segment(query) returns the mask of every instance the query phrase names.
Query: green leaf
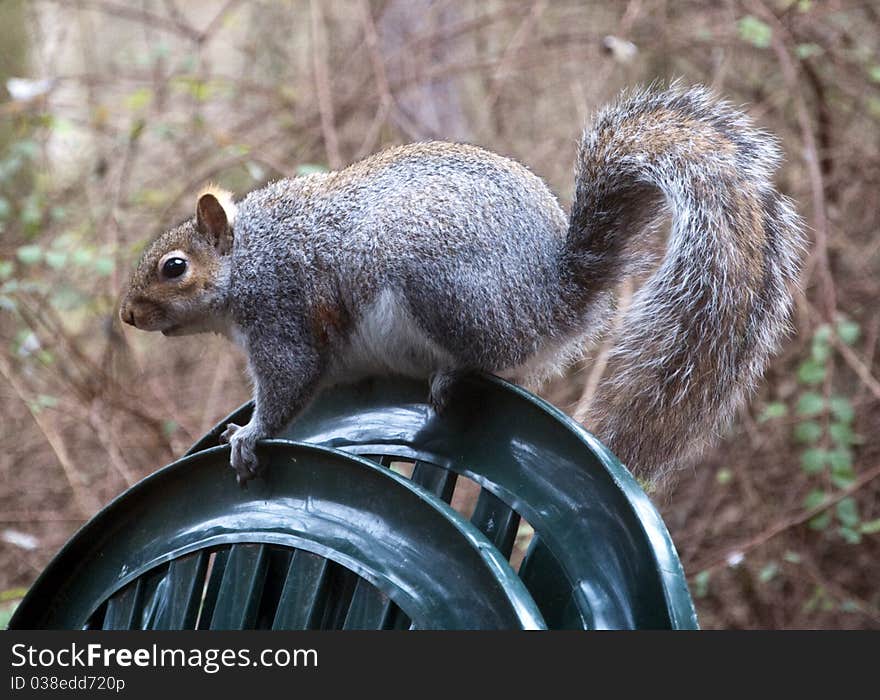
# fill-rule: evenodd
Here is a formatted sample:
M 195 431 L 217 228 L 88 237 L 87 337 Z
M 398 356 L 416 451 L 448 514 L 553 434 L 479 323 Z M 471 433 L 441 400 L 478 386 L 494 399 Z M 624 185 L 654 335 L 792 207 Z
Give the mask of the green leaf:
M 739 20 L 738 27 L 740 36 L 743 40 L 748 42 L 759 48 L 766 48 L 770 45 L 772 38 L 772 29 L 763 21 L 751 15 L 747 15 Z
M 0 606 L 0 629 L 6 629 L 9 624 L 17 606 L 17 603 L 11 603 Z
M 113 259 L 109 257 L 102 257 L 95 260 L 94 264 L 94 268 L 97 274 L 101 276 L 109 276 L 113 271 L 115 264 Z
M 821 342 L 817 340 L 814 340 L 811 347 L 811 357 L 815 362 L 823 364 L 827 361 L 831 354 L 830 346 L 825 342 Z
M 0 602 L 16 601 L 22 599 L 27 593 L 28 589 L 24 587 L 16 587 L 0 591 Z
M 77 248 L 72 255 L 72 260 L 75 265 L 80 266 L 86 266 L 90 264 L 93 258 L 93 250 L 84 248 Z
M 823 586 L 817 585 L 814 589 L 813 594 L 808 601 L 804 604 L 803 609 L 806 612 L 811 612 L 817 609 L 825 611 L 831 610 L 834 606 Z
M 858 544 L 861 542 L 862 536 L 860 532 L 849 527 L 843 526 L 838 528 L 838 533 L 848 544 Z
M 806 59 L 814 56 L 821 55 L 823 51 L 822 47 L 814 43 L 806 43 L 797 45 L 796 50 L 797 57 L 800 59 Z
M 828 452 L 828 461 L 833 474 L 844 474 L 851 475 L 853 462 L 852 457 L 852 453 L 850 449 L 845 447 L 838 447 Z
M 808 493 L 803 502 L 803 506 L 808 510 L 817 507 L 826 501 L 827 495 L 822 490 L 814 489 Z
M 6 260 L 2 260 L 0 263 L 0 280 L 4 280 L 10 277 L 14 270 L 14 265 L 12 261 Z
M 798 401 L 796 409 L 797 414 L 803 416 L 814 416 L 822 413 L 825 406 L 824 397 L 814 392 L 804 392 Z
M 698 598 L 702 598 L 706 596 L 708 592 L 711 576 L 711 572 L 707 570 L 704 570 L 695 575 L 694 582 L 694 595 Z
M 53 116 L 47 126 L 56 134 L 61 135 L 67 135 L 74 131 L 74 123 L 68 119 L 62 118 L 64 117 Z
M 838 519 L 843 526 L 850 528 L 856 527 L 860 523 L 860 518 L 857 505 L 855 501 L 852 497 L 846 497 L 838 502 L 835 508 Z
M 864 534 L 875 534 L 880 533 L 880 518 L 878 518 L 873 520 L 864 522 L 860 525 L 860 531 Z
M 831 328 L 826 322 L 816 328 L 813 336 L 814 342 L 823 343 L 828 344 L 831 339 Z
M 24 203 L 21 210 L 21 220 L 25 227 L 32 230 L 36 228 L 42 221 L 43 214 L 41 204 L 38 196 L 34 194 L 25 199 Z
M 45 257 L 46 263 L 52 268 L 57 270 L 63 268 L 67 261 L 67 253 L 63 251 L 53 249 L 46 252 Z
M 808 525 L 811 529 L 821 531 L 827 529 L 831 521 L 831 513 L 826 511 L 816 516 L 809 521 Z
M 851 486 L 855 481 L 855 477 L 851 470 L 848 472 L 838 472 L 831 475 L 831 482 L 837 489 L 845 489 Z
M 797 375 L 799 381 L 804 384 L 809 385 L 815 385 L 820 383 L 824 380 L 826 373 L 826 368 L 823 364 L 811 359 L 802 362 L 798 368 Z
M 304 163 L 296 166 L 295 172 L 297 176 L 301 176 L 316 173 L 322 173 L 327 172 L 327 168 L 323 165 L 310 163 Z
M 172 87 L 179 92 L 189 95 L 198 101 L 203 102 L 207 100 L 216 90 L 216 85 L 205 81 L 197 76 L 191 75 L 179 75 L 172 80 Z
M 847 345 L 851 345 L 856 342 L 860 334 L 860 325 L 852 320 L 842 319 L 837 322 L 837 334 L 840 340 Z
M 265 169 L 259 164 L 253 161 L 247 161 L 245 165 L 249 175 L 254 182 L 261 182 L 266 176 Z
M 852 430 L 851 426 L 845 423 L 834 422 L 829 427 L 829 434 L 831 438 L 837 445 L 846 446 L 856 443 L 858 439 Z
M 808 448 L 801 454 L 801 467 L 803 471 L 809 474 L 816 474 L 822 472 L 826 463 L 828 456 L 827 450 L 820 448 Z
M 814 590 L 813 594 L 808 601 L 804 604 L 802 608 L 804 612 L 813 612 L 818 606 L 822 596 L 824 595 L 824 589 L 818 585 Z
M 796 441 L 805 444 L 813 444 L 820 440 L 824 432 L 821 426 L 816 421 L 805 421 L 798 424 L 794 427 L 793 434 Z
M 870 67 L 869 71 L 869 76 L 872 81 L 880 83 L 880 65 L 875 65 Z
M 33 244 L 19 247 L 17 251 L 17 257 L 23 264 L 30 265 L 38 263 L 42 258 L 42 250 L 40 246 Z
M 170 437 L 176 432 L 178 428 L 178 424 L 174 421 L 169 419 L 170 420 L 165 420 L 162 424 L 162 431 L 166 436 Z
M 58 400 L 56 397 L 45 394 L 39 394 L 37 397 L 37 401 L 38 405 L 42 408 L 51 408 L 57 406 Z
M 837 420 L 842 423 L 851 423 L 854 418 L 854 410 L 851 402 L 849 398 L 842 396 L 832 396 L 829 402 L 830 409 Z
M 796 552 L 791 550 L 787 550 L 783 555 L 783 559 L 788 563 L 797 564 L 801 563 L 802 559 L 801 555 Z
M 49 300 L 51 305 L 59 311 L 71 311 L 84 305 L 87 300 L 79 291 L 72 287 L 67 285 L 59 287 L 51 296 Z
M 781 402 L 769 402 L 764 408 L 758 419 L 760 423 L 772 419 L 784 417 L 787 413 L 787 407 L 785 403 Z
M 153 98 L 153 92 L 150 88 L 142 87 L 129 94 L 125 99 L 125 103 L 127 108 L 132 111 L 138 111 L 148 106 L 151 102 Z
M 716 474 L 716 480 L 719 485 L 724 485 L 728 483 L 732 480 L 732 474 L 731 469 L 723 468 L 718 470 Z
M 779 570 L 778 564 L 774 562 L 770 562 L 761 569 L 758 574 L 758 578 L 761 583 L 766 583 L 772 580 L 777 574 Z

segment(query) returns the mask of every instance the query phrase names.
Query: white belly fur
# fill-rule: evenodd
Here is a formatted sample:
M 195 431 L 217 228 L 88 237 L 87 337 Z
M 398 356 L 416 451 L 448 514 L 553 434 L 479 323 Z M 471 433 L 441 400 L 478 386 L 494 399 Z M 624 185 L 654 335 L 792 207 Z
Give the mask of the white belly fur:
M 339 356 L 333 359 L 327 380 L 331 383 L 350 380 L 364 376 L 378 374 L 397 374 L 419 378 L 425 378 L 438 369 L 454 367 L 453 357 L 433 341 L 418 326 L 405 306 L 391 289 L 381 291 L 373 303 L 356 323 L 347 346 Z

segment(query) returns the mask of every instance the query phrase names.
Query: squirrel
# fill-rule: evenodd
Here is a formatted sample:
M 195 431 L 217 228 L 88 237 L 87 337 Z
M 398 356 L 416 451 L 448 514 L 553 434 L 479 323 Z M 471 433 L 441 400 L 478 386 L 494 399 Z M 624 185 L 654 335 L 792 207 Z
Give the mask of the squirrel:
M 657 484 L 675 467 L 693 460 L 751 391 L 789 325 L 791 290 L 799 275 L 803 226 L 791 202 L 774 188 L 771 178 L 782 157 L 776 140 L 705 88 L 673 86 L 633 90 L 599 112 L 579 143 L 572 208 L 568 217 L 543 181 L 520 163 L 472 145 L 428 142 L 393 147 L 338 171 L 276 181 L 235 202 L 228 192 L 212 187 L 199 194 L 194 217 L 166 232 L 146 248 L 119 308 L 122 321 L 135 327 L 171 336 L 211 331 L 226 335 L 245 349 L 255 390 L 255 410 L 246 426 L 229 424 L 221 439 L 231 444 L 231 463 L 241 485 L 258 474 L 255 442 L 278 432 L 304 408 L 321 387 L 367 374 L 401 374 L 429 379 L 429 402 L 440 412 L 458 374 L 482 370 L 518 381 L 545 376 L 567 362 L 614 317 L 614 288 L 643 263 L 646 238 L 671 213 L 670 235 L 660 264 L 634 296 L 623 320 L 585 425 L 642 480 Z

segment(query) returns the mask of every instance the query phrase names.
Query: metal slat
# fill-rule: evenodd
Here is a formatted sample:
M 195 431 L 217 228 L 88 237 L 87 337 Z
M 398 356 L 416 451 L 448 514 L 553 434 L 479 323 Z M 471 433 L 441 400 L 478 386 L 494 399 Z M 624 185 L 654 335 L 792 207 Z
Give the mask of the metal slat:
M 268 560 L 264 586 L 259 608 L 257 615 L 255 628 L 263 630 L 271 629 L 278 609 L 280 599 L 292 558 L 296 550 L 292 548 L 271 545 L 268 549 Z
M 144 574 L 140 579 L 143 583 L 143 591 L 142 600 L 135 629 L 146 630 L 152 629 L 162 602 L 165 598 L 167 591 L 167 578 L 168 566 L 164 565 Z
M 550 629 L 594 629 L 593 619 L 585 614 L 586 606 L 579 606 L 570 585 L 566 583 L 564 573 L 558 560 L 536 533 L 519 568 L 519 575 L 539 607 Z
M 172 561 L 163 583 L 165 590 L 152 628 L 159 630 L 182 630 L 195 628 L 209 556 L 206 551 L 199 551 Z
M 388 629 L 391 622 L 392 601 L 372 584 L 361 578 L 357 582 L 350 606 L 343 625 L 343 629 L 358 630 L 379 630 Z
M 107 607 L 102 626 L 106 630 L 126 630 L 135 629 L 134 624 L 138 617 L 143 599 L 145 586 L 142 580 L 138 579 L 115 594 L 108 600 Z
M 520 516 L 496 496 L 485 489 L 481 489 L 471 521 L 480 531 L 484 533 L 499 550 L 505 558 L 509 558 L 513 549 L 520 520 Z
M 299 630 L 314 629 L 319 623 L 325 600 L 328 571 L 328 561 L 322 557 L 302 550 L 297 550 L 292 557 L 279 601 L 272 628 L 276 629 Z
M 216 551 L 210 564 L 210 571 L 205 590 L 197 625 L 197 629 L 209 629 L 223 577 L 230 550 L 227 548 Z
M 263 545 L 240 544 L 232 546 L 225 570 L 211 621 L 211 630 L 235 630 L 250 629 L 254 626 L 264 583 L 267 565 L 267 548 Z
M 419 460 L 415 465 L 412 475 L 411 480 L 434 494 L 447 503 L 451 501 L 455 487 L 457 476 L 454 472 Z
M 359 577 L 356 573 L 338 563 L 332 562 L 328 568 L 328 579 L 324 610 L 319 626 L 323 630 L 337 630 L 342 629 L 348 612 Z
M 393 603 L 389 616 L 389 621 L 386 629 L 397 630 L 409 630 L 412 625 L 412 621 L 401 608 L 394 604 Z

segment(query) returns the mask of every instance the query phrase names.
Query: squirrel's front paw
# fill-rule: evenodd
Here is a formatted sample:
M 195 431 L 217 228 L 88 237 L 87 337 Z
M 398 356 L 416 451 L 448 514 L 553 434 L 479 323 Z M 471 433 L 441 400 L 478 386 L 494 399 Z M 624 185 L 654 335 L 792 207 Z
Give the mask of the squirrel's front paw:
M 248 425 L 243 427 L 233 424 L 229 424 L 220 439 L 229 443 L 231 448 L 230 464 L 237 474 L 237 480 L 240 486 L 245 487 L 247 481 L 256 477 L 258 473 L 258 461 L 255 451 L 256 443 L 259 437 Z
M 236 432 L 240 430 L 242 426 L 232 423 L 228 423 L 226 429 L 219 437 L 220 443 L 230 443 L 232 436 L 236 434 Z

